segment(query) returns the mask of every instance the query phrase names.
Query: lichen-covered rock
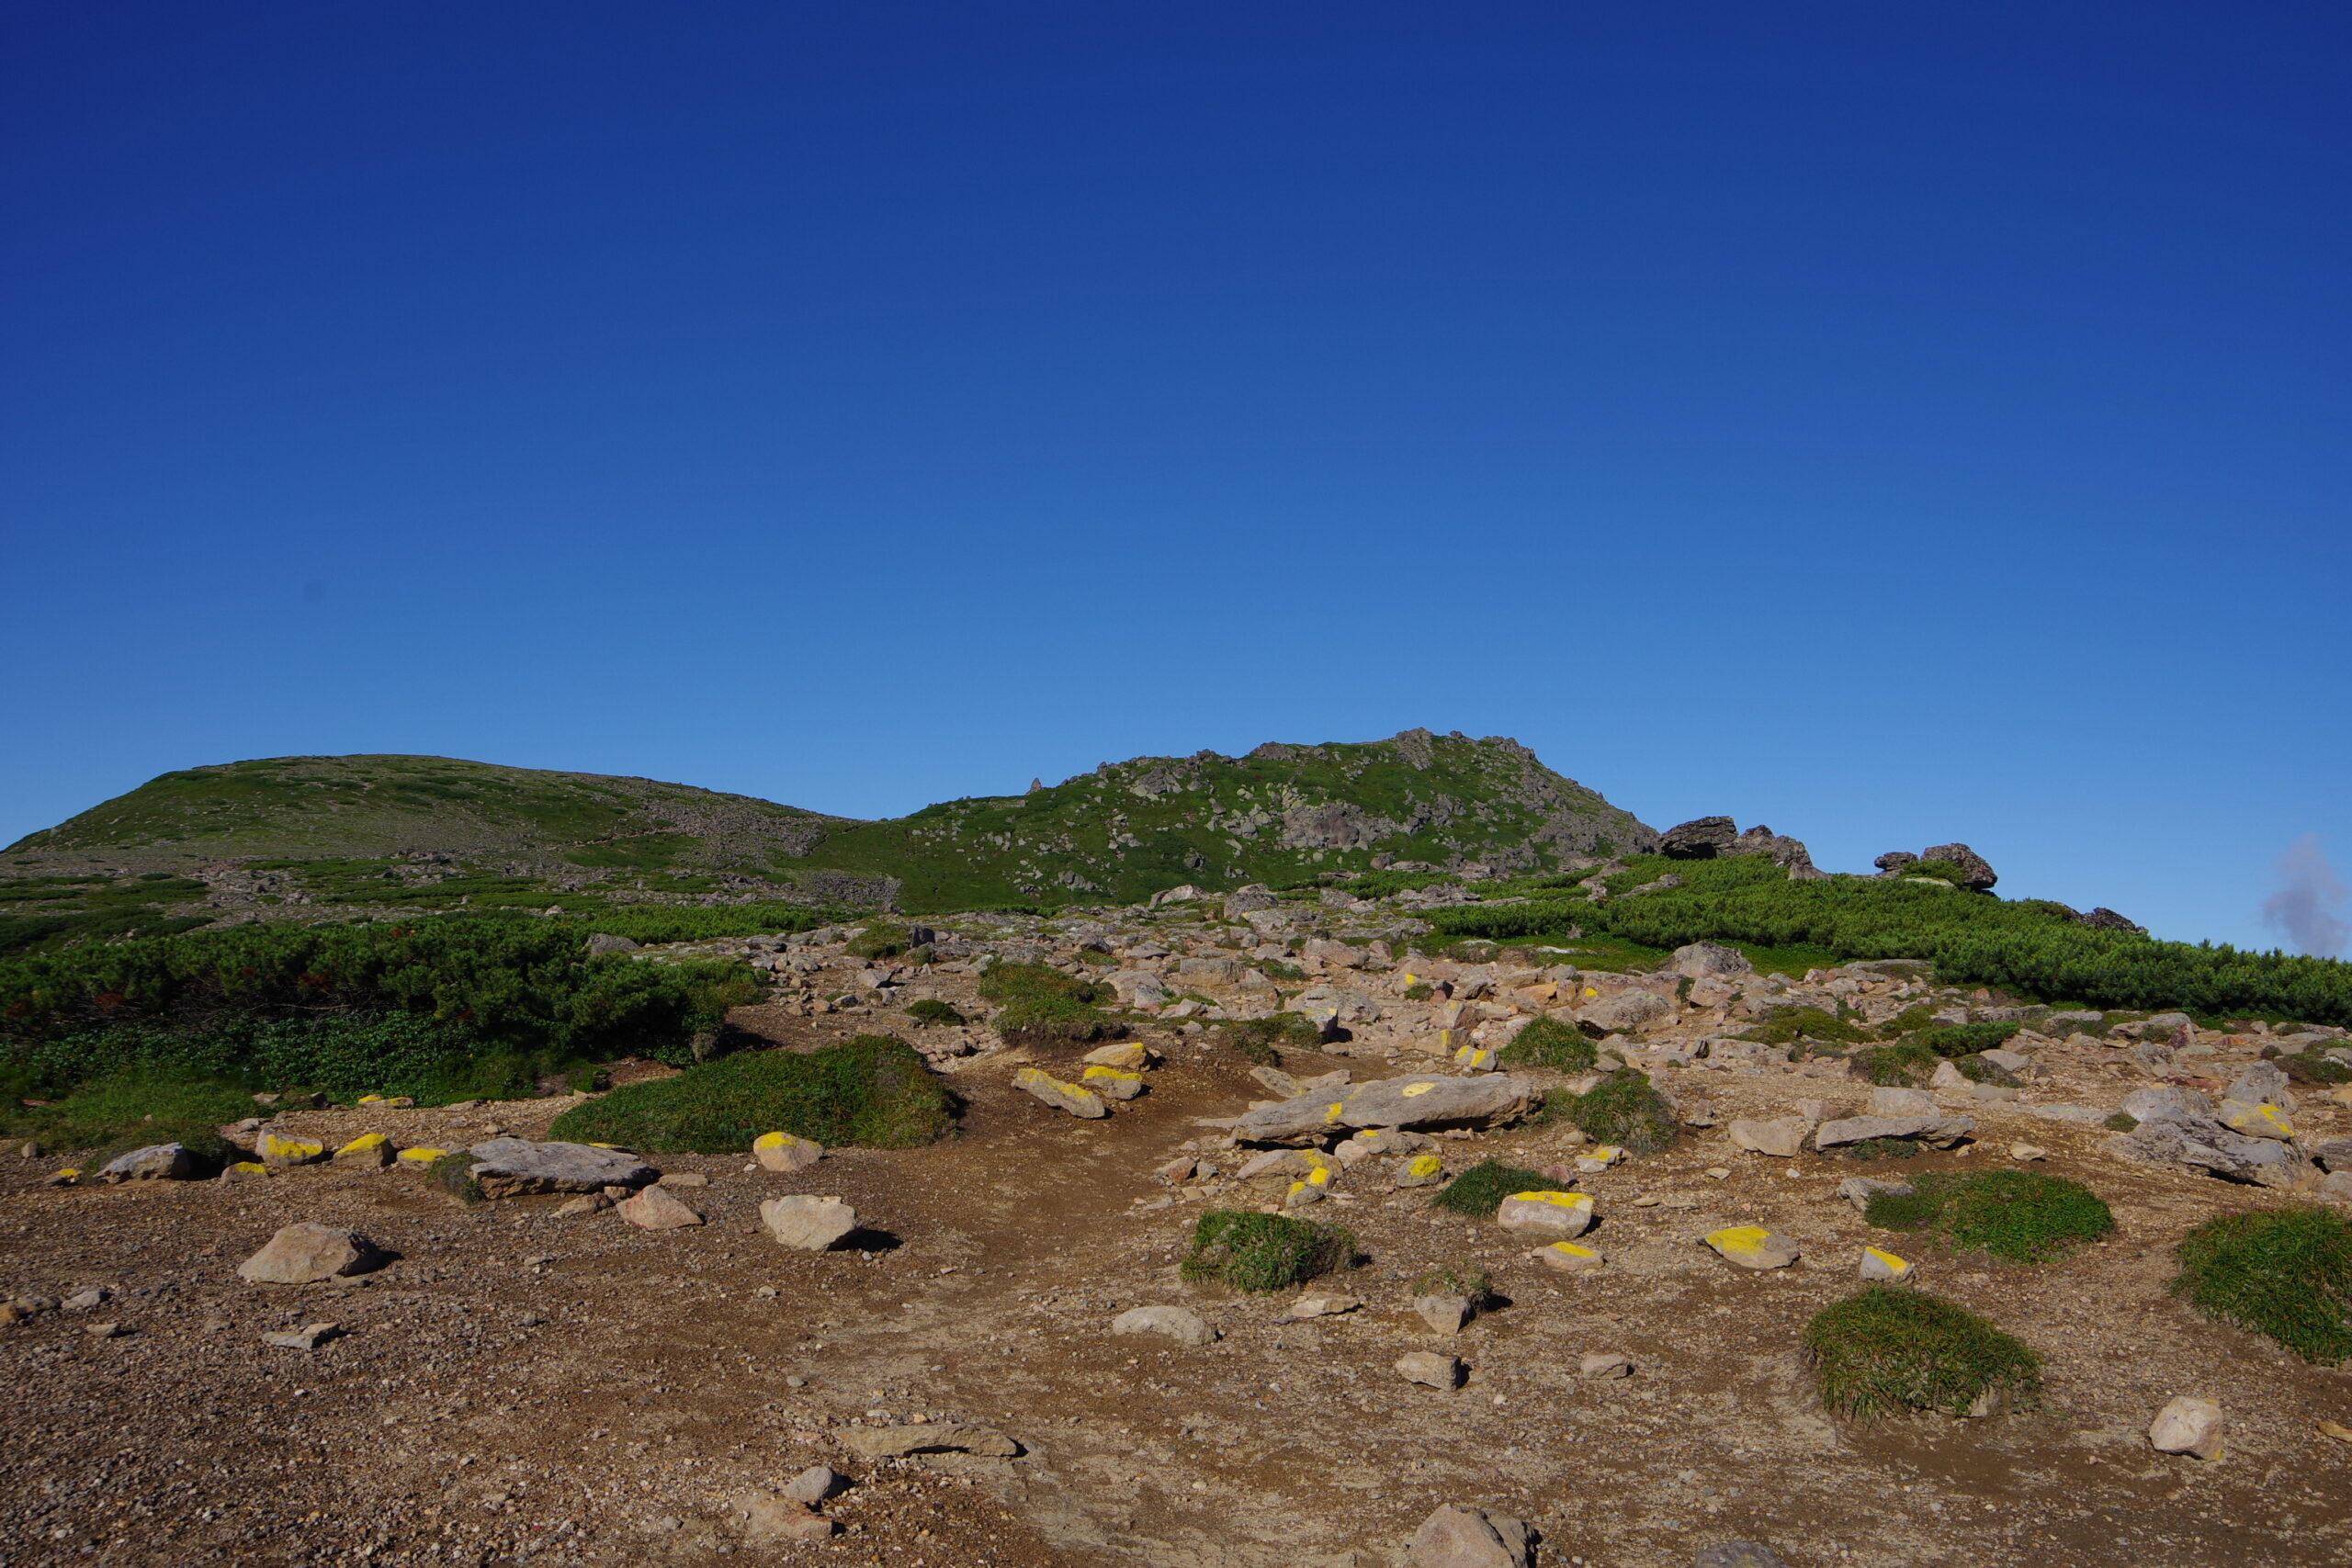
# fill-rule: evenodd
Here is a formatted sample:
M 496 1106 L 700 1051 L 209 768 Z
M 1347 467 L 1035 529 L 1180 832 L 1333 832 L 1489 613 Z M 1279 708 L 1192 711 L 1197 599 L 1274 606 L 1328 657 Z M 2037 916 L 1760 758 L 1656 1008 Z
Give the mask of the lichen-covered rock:
M 656 1180 L 661 1172 L 628 1152 L 563 1141 L 537 1142 L 514 1137 L 498 1137 L 471 1145 L 468 1152 L 475 1162 L 469 1172 L 485 1199 L 495 1200 L 552 1192 L 595 1192 L 608 1186 L 638 1187 Z
M 379 1132 L 360 1135 L 336 1149 L 333 1156 L 334 1163 L 340 1166 L 379 1170 L 391 1164 L 399 1152 L 387 1136 Z
M 1877 1247 L 1865 1247 L 1861 1249 L 1858 1271 L 1860 1279 L 1872 1281 L 1898 1282 L 1908 1278 L 1913 1271 L 1914 1265 L 1895 1255 Z
M 1594 1219 L 1593 1201 L 1588 1194 L 1552 1190 L 1535 1190 L 1508 1195 L 1498 1207 L 1497 1221 L 1503 1230 L 1547 1235 L 1563 1240 L 1579 1236 L 1591 1226 Z
M 1351 1086 L 1328 1099 L 1316 1093 L 1251 1111 L 1238 1120 L 1232 1131 L 1238 1141 L 1267 1143 L 1317 1141 L 1337 1132 L 1362 1128 L 1497 1124 L 1523 1115 L 1534 1097 L 1533 1086 L 1526 1077 L 1509 1074 L 1486 1074 L 1474 1077 L 1408 1076 Z
M 1574 1273 L 1598 1269 L 1605 1263 L 1605 1257 L 1600 1250 L 1565 1240 L 1536 1248 L 1528 1255 L 1530 1258 L 1555 1271 Z
M 1098 1119 L 1111 1113 L 1103 1100 L 1089 1089 L 1058 1080 L 1038 1067 L 1024 1067 L 1014 1076 L 1013 1086 L 1046 1105 L 1082 1119 Z
M 1786 1267 L 1796 1260 L 1801 1254 L 1794 1243 L 1761 1226 L 1732 1226 L 1708 1234 L 1703 1243 L 1729 1262 L 1758 1271 Z
M 322 1143 L 281 1135 L 265 1129 L 256 1139 L 256 1151 L 265 1166 L 274 1171 L 318 1162 L 327 1157 L 327 1150 Z
M 752 1142 L 752 1152 L 757 1163 L 764 1169 L 786 1173 L 805 1169 L 818 1163 L 824 1156 L 824 1146 L 814 1141 L 779 1131 L 763 1134 Z
M 1135 1099 L 1145 1091 L 1146 1084 L 1142 1073 L 1102 1065 L 1086 1066 L 1080 1076 L 1080 1087 L 1107 1100 L 1124 1101 Z

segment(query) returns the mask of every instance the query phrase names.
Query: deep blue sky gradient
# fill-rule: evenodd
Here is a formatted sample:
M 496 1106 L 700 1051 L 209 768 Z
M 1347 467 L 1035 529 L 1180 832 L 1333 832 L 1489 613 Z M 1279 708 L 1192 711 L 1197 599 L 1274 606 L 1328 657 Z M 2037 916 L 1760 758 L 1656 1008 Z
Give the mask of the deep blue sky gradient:
M 2352 847 L 2345 626 L 2351 12 L 2335 5 L 1023 5 L 232 4 L 14 6 L 0 22 L 0 529 L 5 529 L 0 841 L 182 765 L 279 754 L 401 750 L 669 778 L 868 817 L 1139 755 L 1433 729 L 1510 734 L 1658 826 L 1719 810 L 1805 838 L 1829 868 L 1959 837 L 2000 866 L 2004 891 L 2116 906 L 2167 935 L 2263 944 L 2271 859 L 2301 833 Z

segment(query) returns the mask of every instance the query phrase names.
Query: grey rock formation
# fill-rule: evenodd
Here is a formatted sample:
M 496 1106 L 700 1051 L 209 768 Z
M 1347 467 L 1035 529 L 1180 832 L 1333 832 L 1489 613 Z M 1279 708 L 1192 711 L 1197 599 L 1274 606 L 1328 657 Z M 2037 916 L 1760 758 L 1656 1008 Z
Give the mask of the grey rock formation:
M 569 1142 L 540 1142 L 500 1136 L 471 1146 L 469 1152 L 477 1162 L 469 1172 L 486 1198 L 497 1199 L 552 1192 L 597 1192 L 608 1186 L 640 1186 L 657 1179 L 660 1172 L 632 1154 Z
M 1340 1131 L 1363 1128 L 1497 1124 L 1524 1114 L 1535 1093 L 1530 1079 L 1512 1074 L 1490 1074 L 1472 1077 L 1408 1076 L 1353 1086 L 1336 1095 L 1310 1094 L 1247 1112 L 1232 1126 L 1232 1135 L 1240 1142 L 1282 1143 L 1318 1141 Z
M 1665 831 L 1659 838 L 1658 853 L 1676 859 L 1711 859 L 1725 852 L 1737 836 L 1736 823 L 1731 817 L 1710 817 L 1684 822 Z

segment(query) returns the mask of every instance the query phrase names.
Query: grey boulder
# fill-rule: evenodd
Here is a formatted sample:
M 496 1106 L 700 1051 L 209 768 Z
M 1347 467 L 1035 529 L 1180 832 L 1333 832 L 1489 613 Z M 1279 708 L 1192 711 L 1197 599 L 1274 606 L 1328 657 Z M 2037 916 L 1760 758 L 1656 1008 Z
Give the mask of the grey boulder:
M 795 1195 L 764 1201 L 759 1207 L 761 1221 L 777 1244 L 798 1250 L 820 1251 L 828 1249 L 857 1229 L 859 1222 L 854 1209 L 836 1196 Z
M 1535 1093 L 1531 1080 L 1513 1074 L 1486 1074 L 1470 1077 L 1408 1076 L 1356 1085 L 1330 1094 L 1308 1094 L 1251 1111 L 1237 1120 L 1230 1133 L 1238 1141 L 1265 1143 L 1316 1141 L 1342 1130 L 1460 1124 L 1491 1125 L 1514 1119 L 1527 1111 Z
M 1824 1122 L 1814 1132 L 1815 1148 L 1822 1150 L 1878 1139 L 1914 1139 L 1939 1147 L 1950 1147 L 1973 1134 L 1976 1123 L 1970 1118 L 1947 1118 L 1932 1115 L 1860 1116 Z
M 196 1157 L 181 1144 L 174 1142 L 133 1149 L 107 1163 L 96 1175 L 99 1181 L 109 1184 L 150 1179 L 186 1180 L 196 1176 Z
M 1699 942 L 1675 950 L 1665 966 L 1674 973 L 1695 978 L 1733 979 L 1753 975 L 1752 963 L 1736 950 L 1709 942 Z
M 1409 1568 L 1529 1568 L 1529 1531 L 1522 1521 L 1447 1503 L 1440 1506 L 1418 1529 L 1408 1552 Z
M 304 1284 L 370 1271 L 390 1260 L 386 1254 L 365 1235 L 311 1222 L 299 1222 L 280 1228 L 262 1249 L 240 1264 L 236 1272 L 250 1283 Z
M 1669 858 L 1683 859 L 1713 859 L 1732 844 L 1737 836 L 1736 823 L 1731 817 L 1710 817 L 1688 821 L 1668 829 L 1660 838 L 1657 852 Z
M 656 1179 L 661 1173 L 630 1153 L 569 1142 L 537 1142 L 514 1137 L 498 1137 L 472 1145 L 468 1151 L 476 1162 L 469 1172 L 485 1198 L 497 1199 L 556 1192 L 578 1193 L 599 1192 L 607 1186 L 640 1187 Z

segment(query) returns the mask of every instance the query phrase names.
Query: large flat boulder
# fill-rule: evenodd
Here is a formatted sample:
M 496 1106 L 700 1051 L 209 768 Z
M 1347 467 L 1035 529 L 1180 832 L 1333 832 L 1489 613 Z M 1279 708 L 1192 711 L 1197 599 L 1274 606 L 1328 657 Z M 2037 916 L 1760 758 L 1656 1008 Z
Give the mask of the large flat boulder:
M 1824 1122 L 1815 1131 L 1815 1146 L 1818 1151 L 1878 1139 L 1917 1140 L 1939 1147 L 1949 1147 L 1973 1134 L 1976 1123 L 1971 1119 L 1924 1115 L 1872 1116 L 1853 1117 Z
M 1232 1135 L 1244 1142 L 1291 1143 L 1316 1141 L 1340 1132 L 1364 1128 L 1444 1125 L 1493 1125 L 1514 1119 L 1527 1111 L 1535 1094 L 1532 1081 L 1514 1074 L 1483 1074 L 1472 1077 L 1408 1076 L 1374 1081 L 1324 1093 L 1306 1094 L 1250 1111 L 1236 1121 Z
M 639 1187 L 657 1179 L 661 1173 L 631 1153 L 570 1142 L 539 1142 L 503 1136 L 472 1145 L 469 1151 L 476 1162 L 469 1173 L 486 1199 L 499 1199 L 545 1193 L 596 1193 L 607 1186 Z
M 312 1222 L 299 1222 L 280 1228 L 262 1249 L 240 1264 L 236 1272 L 250 1283 L 306 1284 L 367 1272 L 390 1260 L 386 1253 L 366 1235 Z

